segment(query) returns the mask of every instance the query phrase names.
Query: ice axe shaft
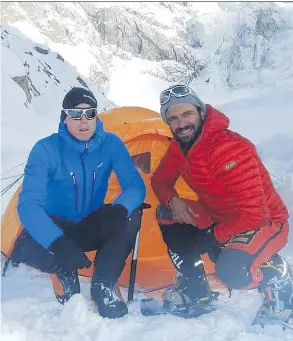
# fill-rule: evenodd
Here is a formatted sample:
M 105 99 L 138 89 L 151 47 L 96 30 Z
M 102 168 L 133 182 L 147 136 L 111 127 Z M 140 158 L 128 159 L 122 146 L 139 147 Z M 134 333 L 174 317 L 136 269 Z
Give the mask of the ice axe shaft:
M 138 230 L 136 237 L 135 243 L 132 255 L 131 265 L 130 272 L 129 281 L 128 298 L 128 302 L 133 302 L 135 284 L 137 268 L 137 262 L 139 245 L 140 235 L 140 230 Z M 139 212 L 139 223 L 141 226 L 141 220 L 144 208 L 145 209 L 150 209 L 152 205 L 145 203 L 144 203 L 138 208 Z
M 136 236 L 135 246 L 133 251 L 133 255 L 132 257 L 130 273 L 129 282 L 128 298 L 128 302 L 129 302 L 133 301 L 135 284 L 136 275 L 137 265 L 137 257 L 139 244 L 140 232 L 139 230 Z

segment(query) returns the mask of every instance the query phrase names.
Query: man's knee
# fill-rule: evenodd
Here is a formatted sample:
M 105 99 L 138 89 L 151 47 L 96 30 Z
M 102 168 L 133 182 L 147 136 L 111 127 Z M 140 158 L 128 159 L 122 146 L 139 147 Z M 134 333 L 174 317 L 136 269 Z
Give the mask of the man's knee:
M 164 225 L 173 224 L 177 222 L 173 219 L 173 214 L 171 208 L 161 204 L 157 206 L 156 213 L 156 218 L 160 226 L 161 225 Z
M 27 231 L 24 228 L 14 244 L 14 248 L 11 254 L 11 258 L 16 261 L 20 263 L 24 263 L 33 267 L 43 272 L 48 273 L 54 273 L 55 263 L 54 256 L 50 253 L 33 239 Z
M 241 250 L 233 249 L 224 249 L 217 260 L 215 268 L 216 272 L 216 276 L 225 284 L 230 287 L 234 289 L 243 289 L 247 287 L 252 281 L 250 267 L 253 261 L 253 256 Z

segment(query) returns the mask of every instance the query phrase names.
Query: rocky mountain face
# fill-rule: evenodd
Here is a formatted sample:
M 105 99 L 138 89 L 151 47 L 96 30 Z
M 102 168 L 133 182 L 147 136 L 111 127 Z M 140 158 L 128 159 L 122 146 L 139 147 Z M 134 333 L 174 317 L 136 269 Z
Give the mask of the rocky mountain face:
M 139 3 L 43 2 L 11 2 L 2 4 L 2 20 L 14 24 L 21 22 L 25 23 L 41 33 L 46 43 L 73 45 L 87 44 L 92 61 L 88 66 L 88 75 L 93 84 L 107 93 L 111 76 L 115 69 L 115 60 L 129 61 L 134 58 L 151 61 L 150 66 L 141 72 L 147 72 L 167 82 L 210 82 L 220 86 L 233 88 L 260 84 L 265 86 L 291 80 L 293 74 L 292 57 L 291 53 L 293 46 L 293 6 L 289 4 L 241 2 L 237 3 L 193 3 L 183 2 Z

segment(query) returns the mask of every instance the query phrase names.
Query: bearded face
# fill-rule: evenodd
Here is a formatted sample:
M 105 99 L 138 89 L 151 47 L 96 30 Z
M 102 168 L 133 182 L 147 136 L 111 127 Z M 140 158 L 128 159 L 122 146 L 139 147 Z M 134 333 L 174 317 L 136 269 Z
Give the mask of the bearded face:
M 177 128 L 174 132 L 172 131 L 173 134 L 175 138 L 179 143 L 182 150 L 187 150 L 187 152 L 200 135 L 203 127 L 203 119 L 201 119 L 201 120 L 197 126 L 193 124 L 186 125 L 185 127 L 181 128 Z
M 166 113 L 168 124 L 175 138 L 178 142 L 182 150 L 187 153 L 190 148 L 198 138 L 202 131 L 204 120 L 200 112 L 194 105 L 187 103 L 177 104 L 171 106 Z

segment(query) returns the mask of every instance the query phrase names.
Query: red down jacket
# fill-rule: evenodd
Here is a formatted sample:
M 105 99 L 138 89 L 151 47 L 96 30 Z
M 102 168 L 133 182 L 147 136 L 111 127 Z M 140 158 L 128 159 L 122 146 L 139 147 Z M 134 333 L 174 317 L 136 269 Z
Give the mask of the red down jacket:
M 178 194 L 174 188 L 177 179 L 181 175 L 190 187 L 198 196 L 201 204 L 216 224 L 215 235 L 220 242 L 226 242 L 237 234 L 269 225 L 270 221 L 277 223 L 287 222 L 288 216 L 287 209 L 275 189 L 268 173 L 256 152 L 255 146 L 247 139 L 229 129 L 229 119 L 222 113 L 207 104 L 207 117 L 200 138 L 193 146 L 185 158 L 182 153 L 177 142 L 173 139 L 164 157 L 154 173 L 152 179 L 152 186 L 156 195 L 162 204 L 166 205 L 171 197 Z

